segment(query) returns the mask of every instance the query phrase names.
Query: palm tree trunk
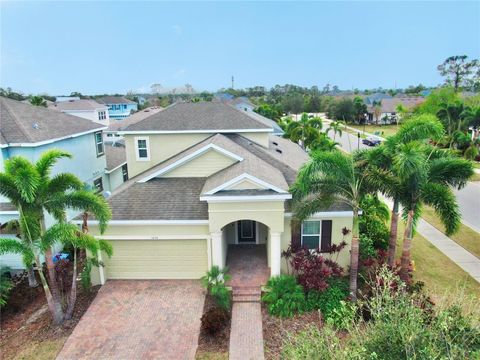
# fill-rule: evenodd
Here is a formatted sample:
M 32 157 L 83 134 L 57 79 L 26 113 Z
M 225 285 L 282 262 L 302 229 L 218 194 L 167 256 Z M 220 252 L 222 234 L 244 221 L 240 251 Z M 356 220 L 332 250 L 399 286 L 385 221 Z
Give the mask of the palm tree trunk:
M 45 293 L 48 306 L 53 318 L 54 324 L 58 325 L 62 323 L 64 318 L 63 311 L 62 312 L 61 302 L 55 301 L 50 290 L 48 283 L 43 273 L 41 263 L 37 257 L 36 261 L 38 269 L 39 276 Z
M 403 248 L 401 260 L 401 266 L 400 275 L 401 279 L 405 281 L 409 280 L 409 273 L 408 275 L 411 259 L 411 246 L 413 230 L 413 217 L 414 213 L 412 209 L 408 213 L 407 221 L 404 236 L 403 244 Z
M 68 305 L 65 316 L 65 319 L 71 319 L 73 312 L 76 300 L 77 294 L 77 249 L 78 248 L 74 247 L 74 252 L 72 281 L 70 295 L 68 303 Z
M 357 281 L 358 277 L 359 255 L 359 227 L 358 210 L 354 208 L 353 223 L 352 238 L 350 254 L 351 259 L 350 260 L 350 296 L 352 301 L 357 301 Z
M 396 247 L 398 228 L 399 205 L 398 199 L 394 199 L 393 209 L 391 215 L 391 225 L 389 243 L 388 264 L 392 269 L 395 264 L 395 259 Z
M 32 265 L 27 268 L 28 275 L 28 279 L 29 287 L 31 287 L 33 288 L 38 286 L 39 285 L 36 279 L 35 274 L 33 267 L 33 265 Z
M 61 297 L 56 277 L 55 270 L 55 266 L 53 262 L 53 258 L 51 249 L 49 247 L 49 249 L 45 251 L 45 259 L 47 267 L 48 276 L 50 281 L 50 287 L 52 295 L 56 303 L 57 301 L 61 306 Z

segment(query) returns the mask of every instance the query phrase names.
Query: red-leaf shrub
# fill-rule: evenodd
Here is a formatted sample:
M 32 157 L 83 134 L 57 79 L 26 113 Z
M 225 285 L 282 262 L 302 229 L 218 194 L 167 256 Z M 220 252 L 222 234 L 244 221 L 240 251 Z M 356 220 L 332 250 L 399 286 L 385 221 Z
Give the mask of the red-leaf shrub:
M 345 242 L 331 246 L 328 252 L 322 252 L 318 249 L 314 250 L 310 250 L 306 248 L 290 245 L 288 249 L 281 254 L 287 259 L 299 284 L 303 286 L 306 291 L 313 290 L 322 291 L 329 287 L 327 280 L 334 275 L 338 277 L 342 275 L 343 269 L 336 261 L 331 259 L 332 254 L 338 254 L 346 246 Z

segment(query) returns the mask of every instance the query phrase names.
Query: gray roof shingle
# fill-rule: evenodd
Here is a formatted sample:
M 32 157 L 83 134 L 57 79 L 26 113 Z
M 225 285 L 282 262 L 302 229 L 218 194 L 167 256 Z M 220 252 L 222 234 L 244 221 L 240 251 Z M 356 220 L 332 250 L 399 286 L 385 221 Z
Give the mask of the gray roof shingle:
M 0 97 L 0 139 L 3 144 L 33 143 L 64 138 L 87 132 L 91 132 L 102 129 L 104 126 L 96 123 L 89 120 L 66 114 L 53 110 L 38 106 L 27 104 L 11 99 Z
M 144 183 L 131 182 L 123 184 L 121 191 L 116 191 L 108 200 L 112 209 L 112 220 L 208 220 L 208 207 L 206 201 L 200 201 L 200 194 L 206 178 L 156 178 Z
M 106 157 L 107 171 L 110 171 L 123 164 L 126 163 L 126 148 L 122 145 L 109 143 L 105 143 L 105 153 Z
M 85 99 L 79 99 L 81 100 L 69 101 L 63 101 L 55 103 L 48 107 L 55 110 L 65 111 L 72 110 L 70 111 L 79 110 L 108 110 L 108 107 L 93 100 Z
M 234 130 L 261 129 L 273 131 L 272 127 L 252 116 L 247 112 L 239 110 L 229 105 L 219 102 L 201 102 L 199 103 L 177 103 L 135 124 L 129 126 L 124 130 L 129 131 L 200 131 Z
M 136 102 L 130 100 L 120 96 L 107 96 L 97 99 L 98 102 L 102 104 L 136 104 Z

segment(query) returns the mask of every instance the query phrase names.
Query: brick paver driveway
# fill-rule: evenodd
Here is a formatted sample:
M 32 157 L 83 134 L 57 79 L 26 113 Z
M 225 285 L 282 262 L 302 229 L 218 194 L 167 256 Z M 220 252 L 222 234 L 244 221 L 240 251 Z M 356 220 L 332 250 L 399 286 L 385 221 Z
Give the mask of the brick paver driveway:
M 57 359 L 114 359 L 123 360 L 146 359 L 194 359 L 197 346 L 204 300 L 204 294 L 198 281 L 182 280 L 153 280 L 149 281 L 137 280 L 107 281 L 66 342 Z

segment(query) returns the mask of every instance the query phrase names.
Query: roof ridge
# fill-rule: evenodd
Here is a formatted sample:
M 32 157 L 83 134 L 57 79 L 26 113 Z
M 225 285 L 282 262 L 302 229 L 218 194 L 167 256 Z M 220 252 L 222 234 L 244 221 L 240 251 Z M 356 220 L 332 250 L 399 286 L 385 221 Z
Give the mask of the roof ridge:
M 249 115 L 247 111 L 243 111 L 239 109 L 232 104 L 226 103 L 227 102 L 222 102 L 222 104 L 223 104 L 244 115 L 261 125 L 265 126 L 270 127 L 270 125 L 268 125 L 259 120 L 252 116 Z M 256 114 L 260 116 L 262 116 L 262 115 L 255 113 Z M 266 119 L 271 120 L 271 119 L 266 118 Z M 273 130 L 273 127 L 272 128 Z
M 5 101 L 8 98 L 4 98 L 4 105 L 5 105 L 10 115 L 14 120 L 19 129 L 27 139 L 29 139 L 30 142 L 34 142 L 33 137 L 28 133 L 23 125 L 19 120 L 15 113 L 8 104 L 8 101 Z M 9 143 L 7 139 L 4 139 L 7 141 L 7 145 Z M 28 106 L 28 104 L 25 104 L 24 102 L 24 104 Z M 35 105 L 31 105 L 29 106 L 33 106 Z

